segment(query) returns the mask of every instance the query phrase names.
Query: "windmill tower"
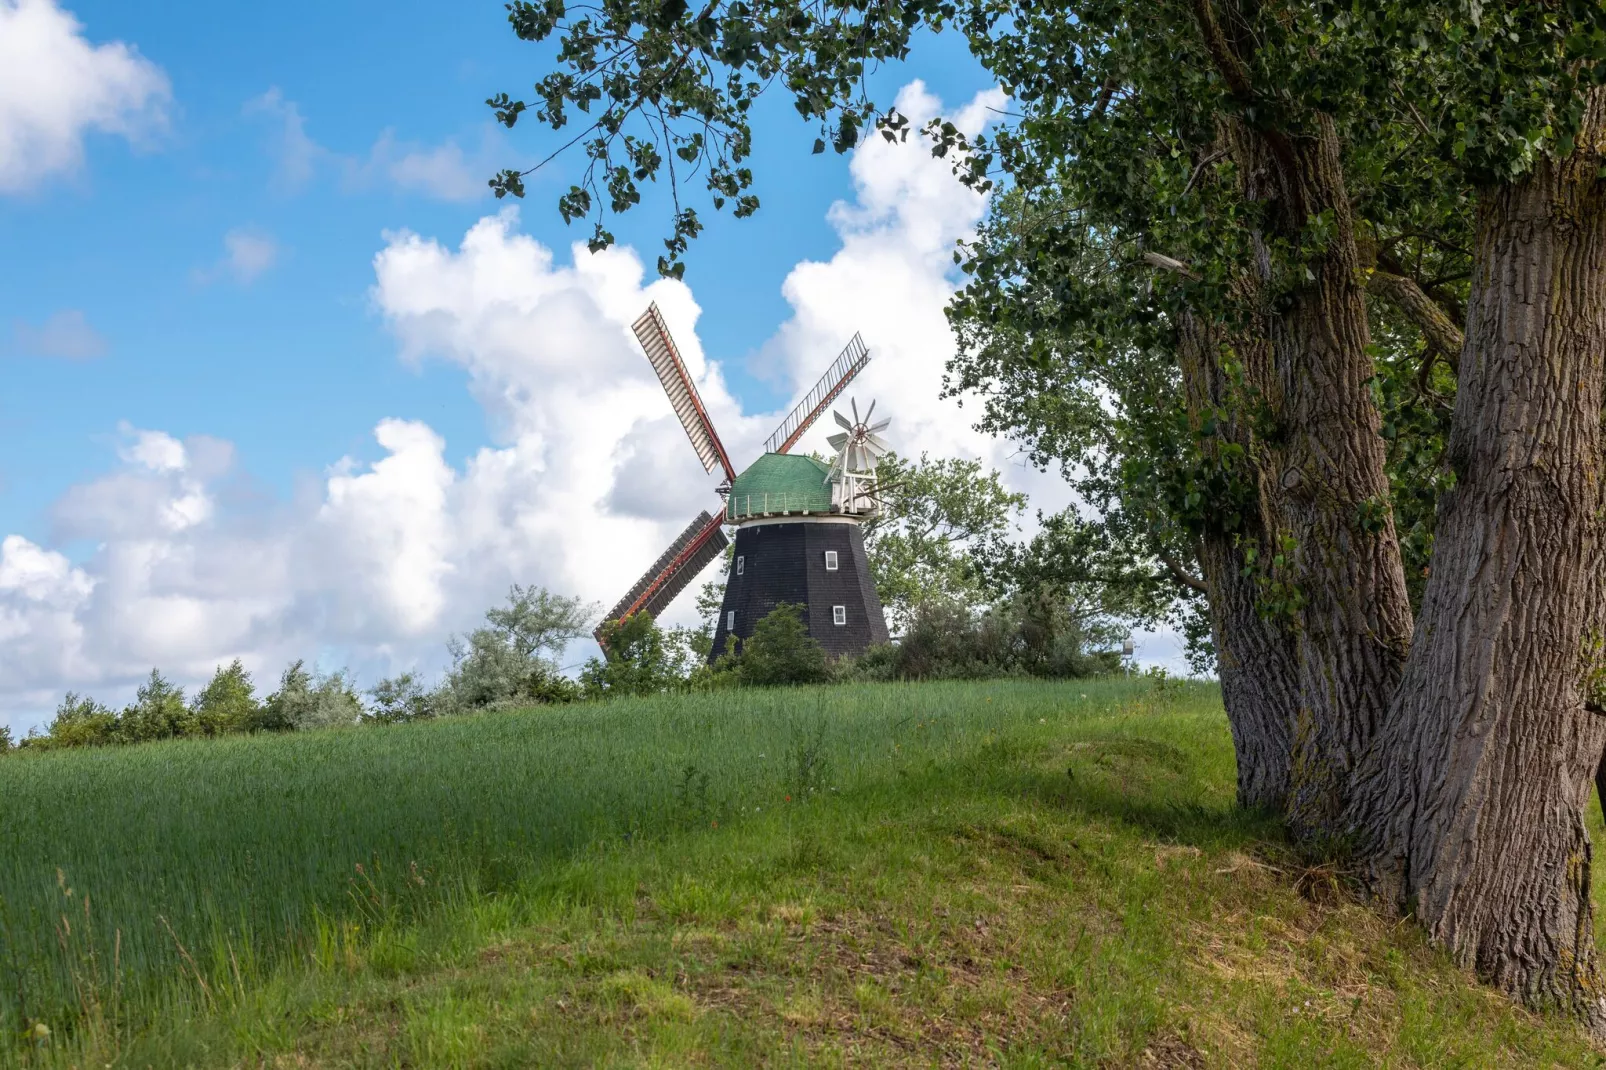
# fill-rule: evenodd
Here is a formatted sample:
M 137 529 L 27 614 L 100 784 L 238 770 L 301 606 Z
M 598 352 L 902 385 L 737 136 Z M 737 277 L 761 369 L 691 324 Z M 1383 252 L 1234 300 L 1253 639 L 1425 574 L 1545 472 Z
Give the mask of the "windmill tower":
M 855 402 L 853 422 L 834 412 L 844 432 L 829 439 L 837 455 L 832 465 L 788 452 L 866 365 L 871 354 L 857 334 L 766 442 L 764 454 L 738 475 L 712 423 L 655 304 L 632 326 L 707 472 L 720 465 L 725 478 L 717 490 L 725 499 L 719 516 L 703 511 L 681 534 L 606 616 L 612 622 L 646 610 L 655 617 L 730 543 L 722 527 L 735 527 L 736 545 L 714 642 L 714 655 L 723 652 L 731 636 L 745 641 L 758 621 L 782 601 L 805 605 L 809 631 L 831 655 L 856 653 L 888 637 L 883 611 L 871 580 L 859 524 L 877 509 L 872 495 L 875 461 L 888 450 L 877 434 L 888 422 L 871 427 L 859 420 Z

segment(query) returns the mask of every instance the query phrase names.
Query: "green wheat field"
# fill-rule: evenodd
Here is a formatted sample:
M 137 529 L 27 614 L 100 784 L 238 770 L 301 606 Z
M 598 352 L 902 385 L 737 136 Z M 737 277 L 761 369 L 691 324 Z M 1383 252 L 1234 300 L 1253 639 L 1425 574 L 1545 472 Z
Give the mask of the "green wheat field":
M 1211 685 L 1121 680 L 852 686 L 671 696 L 394 726 L 0 758 L 0 1065 L 156 1067 L 895 1066 L 1606 1066 L 1571 1025 L 1516 1009 L 1354 899 L 1342 874 L 1296 863 L 1272 823 L 1233 808 L 1232 751 L 1217 692 Z

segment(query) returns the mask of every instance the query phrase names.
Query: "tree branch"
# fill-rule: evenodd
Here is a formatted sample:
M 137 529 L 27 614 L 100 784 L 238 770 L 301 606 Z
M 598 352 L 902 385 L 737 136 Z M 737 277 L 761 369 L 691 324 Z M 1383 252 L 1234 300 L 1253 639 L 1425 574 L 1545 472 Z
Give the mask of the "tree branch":
M 1195 280 L 1200 277 L 1186 264 L 1163 254 L 1145 250 L 1141 255 L 1141 259 L 1151 266 Z
M 1442 354 L 1453 370 L 1458 370 L 1459 360 L 1464 341 L 1463 332 L 1413 278 L 1385 270 L 1380 267 L 1373 270 L 1367 288 L 1376 295 L 1390 302 L 1412 321 L 1432 348 Z
M 1165 566 L 1172 579 L 1180 585 L 1200 593 L 1208 595 L 1208 589 L 1204 581 L 1196 577 L 1186 570 L 1180 562 L 1170 555 L 1161 553 L 1158 558 Z

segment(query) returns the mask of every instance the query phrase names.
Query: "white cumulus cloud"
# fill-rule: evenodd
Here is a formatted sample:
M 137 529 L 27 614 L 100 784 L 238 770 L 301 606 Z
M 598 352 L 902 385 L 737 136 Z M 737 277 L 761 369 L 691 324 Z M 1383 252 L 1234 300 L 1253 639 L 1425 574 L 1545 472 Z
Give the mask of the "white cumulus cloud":
M 171 91 L 166 74 L 129 44 L 117 41 L 93 45 L 84 35 L 84 27 L 53 0 L 0 0 L 0 193 L 17 193 L 32 189 L 51 176 L 72 173 L 82 165 L 85 135 L 97 131 L 138 141 L 164 128 Z

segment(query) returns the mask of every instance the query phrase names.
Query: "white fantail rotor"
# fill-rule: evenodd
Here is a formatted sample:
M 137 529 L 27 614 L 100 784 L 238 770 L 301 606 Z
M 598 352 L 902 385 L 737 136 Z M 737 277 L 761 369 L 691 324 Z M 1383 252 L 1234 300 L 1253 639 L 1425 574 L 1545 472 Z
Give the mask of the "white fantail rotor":
M 878 434 L 890 425 L 890 418 L 871 425 L 875 404 L 874 399 L 861 419 L 855 398 L 850 403 L 853 416 L 851 420 L 834 409 L 832 415 L 843 431 L 828 438 L 828 443 L 836 454 L 828 476 L 833 484 L 833 503 L 844 512 L 855 513 L 875 512 L 877 507 L 873 496 L 877 462 L 891 452 L 891 447 Z

